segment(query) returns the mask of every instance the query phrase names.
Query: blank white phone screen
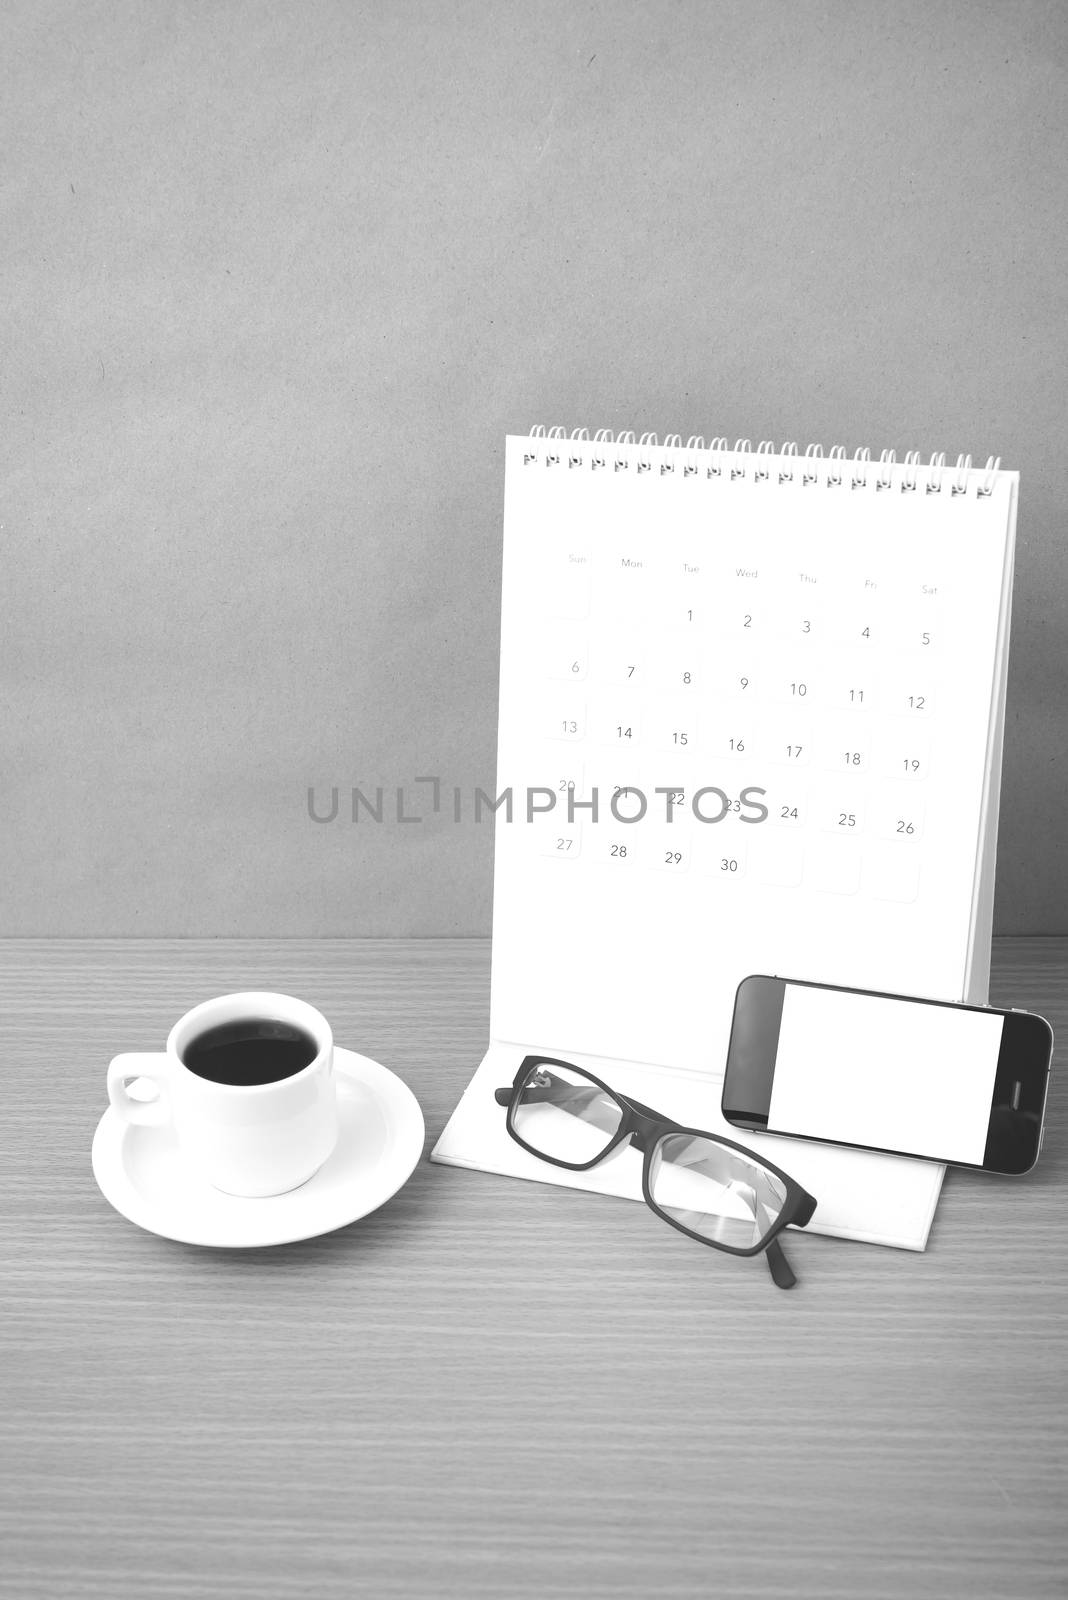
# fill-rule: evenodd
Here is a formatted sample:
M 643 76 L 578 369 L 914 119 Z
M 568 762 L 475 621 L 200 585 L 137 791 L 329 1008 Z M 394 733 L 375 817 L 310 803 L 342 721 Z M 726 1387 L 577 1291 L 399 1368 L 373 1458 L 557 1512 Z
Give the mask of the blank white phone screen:
M 786 984 L 769 1111 L 768 1129 L 949 1161 L 982 1165 L 1004 1018 L 994 1014 Z

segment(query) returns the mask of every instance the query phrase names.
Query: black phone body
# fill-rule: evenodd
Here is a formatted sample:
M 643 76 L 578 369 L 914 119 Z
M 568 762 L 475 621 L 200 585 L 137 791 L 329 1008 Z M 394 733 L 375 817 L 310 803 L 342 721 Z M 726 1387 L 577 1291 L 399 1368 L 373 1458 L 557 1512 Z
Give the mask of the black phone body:
M 1006 1175 L 1020 1175 L 1032 1169 L 1040 1151 L 1053 1039 L 1049 1023 L 1037 1014 L 838 987 L 765 975 L 744 978 L 737 991 L 722 1097 L 723 1118 L 740 1129 L 897 1154 Z

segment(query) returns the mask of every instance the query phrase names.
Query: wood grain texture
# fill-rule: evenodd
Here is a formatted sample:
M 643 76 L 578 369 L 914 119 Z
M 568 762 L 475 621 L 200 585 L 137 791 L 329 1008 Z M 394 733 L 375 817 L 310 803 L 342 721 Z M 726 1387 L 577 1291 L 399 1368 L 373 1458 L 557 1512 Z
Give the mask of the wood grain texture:
M 215 1253 L 158 1240 L 113 1214 L 94 1186 L 88 1160 L 109 1056 L 121 1049 L 159 1047 L 169 1024 L 195 1000 L 234 988 L 275 987 L 303 995 L 328 1013 L 339 1042 L 378 1057 L 411 1084 L 424 1108 L 430 1147 L 487 1041 L 487 942 L 0 942 L 4 1102 L 0 1131 L 4 1312 L 0 1337 L 0 1593 L 23 1600 L 171 1600 L 453 1596 L 495 1600 L 809 1596 L 838 1600 L 961 1595 L 1031 1600 L 1065 1593 L 1066 1415 L 1066 1097 L 1055 1082 L 1044 1158 L 1033 1178 L 1011 1183 L 951 1172 L 925 1256 L 796 1235 L 789 1249 L 801 1281 L 793 1295 L 776 1292 L 762 1267 L 699 1250 L 632 1204 L 421 1163 L 407 1187 L 377 1215 L 322 1239 L 270 1251 Z M 1068 1025 L 1068 940 L 1012 940 L 996 945 L 993 1000 L 1041 1010 L 1063 1034 Z

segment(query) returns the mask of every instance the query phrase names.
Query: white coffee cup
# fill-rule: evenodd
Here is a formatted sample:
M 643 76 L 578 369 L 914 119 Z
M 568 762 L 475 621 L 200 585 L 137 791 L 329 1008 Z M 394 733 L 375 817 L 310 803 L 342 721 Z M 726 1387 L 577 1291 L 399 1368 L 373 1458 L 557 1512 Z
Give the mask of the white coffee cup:
M 315 1008 L 298 999 L 271 992 L 242 992 L 207 1000 L 186 1013 L 171 1029 L 164 1052 L 118 1054 L 107 1069 L 110 1105 L 121 1119 L 140 1126 L 173 1125 L 182 1153 L 215 1188 L 236 1196 L 263 1197 L 287 1192 L 307 1181 L 329 1157 L 338 1138 L 338 1117 L 333 1072 L 333 1038 L 328 1022 Z M 288 1024 L 309 1036 L 317 1051 L 312 1060 L 290 1075 L 268 1082 L 243 1083 L 219 1082 L 196 1074 L 186 1066 L 184 1056 L 189 1046 L 210 1030 L 245 1020 Z M 149 1101 L 130 1096 L 128 1085 L 134 1079 L 149 1079 L 157 1088 L 157 1096 Z

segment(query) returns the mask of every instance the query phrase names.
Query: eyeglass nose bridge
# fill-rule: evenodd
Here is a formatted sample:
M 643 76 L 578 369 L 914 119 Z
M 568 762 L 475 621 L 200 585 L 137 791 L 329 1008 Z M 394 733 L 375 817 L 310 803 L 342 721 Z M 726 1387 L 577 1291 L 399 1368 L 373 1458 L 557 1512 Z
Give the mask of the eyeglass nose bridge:
M 665 1132 L 669 1132 L 674 1125 L 647 1107 L 636 1102 L 628 1100 L 628 1135 L 634 1147 L 644 1155 Z

